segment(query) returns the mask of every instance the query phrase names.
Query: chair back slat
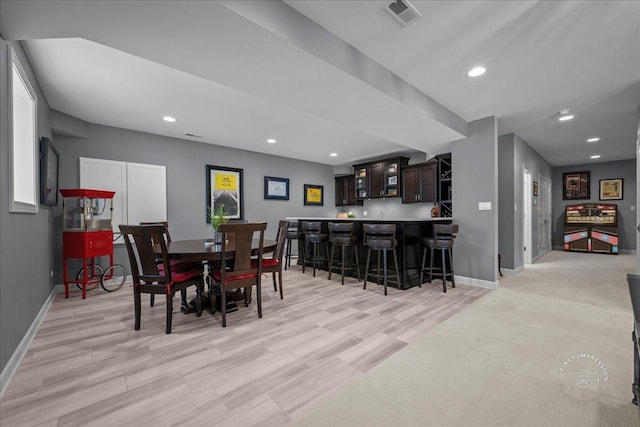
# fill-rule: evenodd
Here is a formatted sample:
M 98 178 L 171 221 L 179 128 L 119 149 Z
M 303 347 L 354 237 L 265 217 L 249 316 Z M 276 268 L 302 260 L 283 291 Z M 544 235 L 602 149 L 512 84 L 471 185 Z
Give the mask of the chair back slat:
M 434 237 L 439 240 L 450 239 L 455 238 L 455 234 L 458 233 L 459 228 L 458 224 L 433 224 Z
M 171 271 L 168 258 L 166 242 L 165 227 L 162 225 L 120 225 L 119 227 L 125 242 L 126 249 L 129 257 L 134 284 L 149 283 L 156 282 L 163 284 L 171 282 Z M 161 259 L 163 267 L 162 272 L 158 267 L 158 259 Z M 159 245 L 161 256 L 155 255 Z
M 627 278 L 634 316 L 635 322 L 640 323 L 640 275 L 632 274 L 627 274 Z
M 322 235 L 321 231 L 322 227 L 322 223 L 319 221 L 302 221 L 301 224 L 302 231 L 304 235 L 306 241 L 311 242 L 319 242 L 323 240 L 323 236 L 326 239 L 326 235 Z
M 140 222 L 140 225 L 162 225 L 165 229 L 165 241 L 167 242 L 171 242 L 171 237 L 169 232 L 169 228 L 168 221 L 158 221 L 154 222 Z M 159 242 L 154 241 L 154 244 L 159 244 Z
M 251 275 L 260 275 L 262 271 L 262 265 L 264 238 L 264 233 L 266 229 L 267 223 L 227 223 L 220 226 L 220 231 L 223 237 L 222 244 L 221 257 L 222 265 L 225 265 L 227 260 L 233 260 L 231 269 L 221 268 L 221 275 L 223 284 L 226 276 Z M 259 241 L 259 246 L 257 258 L 257 262 L 252 263 L 256 258 L 252 259 L 252 244 L 254 237 L 256 233 Z
M 397 244 L 396 235 L 396 224 L 363 224 L 364 244 L 373 248 L 386 249 L 395 248 Z
M 329 241 L 332 243 L 339 245 L 349 245 L 354 243 L 355 239 L 353 234 L 354 224 L 351 222 L 329 222 L 328 226 L 330 234 Z
M 280 220 L 277 234 L 276 239 L 277 243 L 276 248 L 273 254 L 273 258 L 282 261 L 282 256 L 283 258 L 284 251 L 286 244 L 289 222 L 285 220 Z

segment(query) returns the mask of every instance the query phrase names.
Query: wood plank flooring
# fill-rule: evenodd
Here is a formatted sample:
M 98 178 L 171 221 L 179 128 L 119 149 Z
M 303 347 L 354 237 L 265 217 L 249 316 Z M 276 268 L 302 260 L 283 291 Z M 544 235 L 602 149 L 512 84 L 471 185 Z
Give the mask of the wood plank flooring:
M 389 288 L 389 295 L 384 297 L 382 286 L 369 285 L 362 291 L 362 283 L 349 277 L 341 287 L 339 274 L 328 281 L 326 272 L 319 272 L 316 278 L 296 266 L 284 273 L 284 301 L 273 290 L 271 277 L 263 279 L 263 319 L 258 319 L 255 303 L 227 315 L 227 328 L 221 328 L 220 314 L 186 315 L 179 312 L 179 296 L 174 301 L 173 332 L 165 335 L 165 298 L 156 298 L 156 305 L 150 308 L 144 295 L 141 331 L 134 331 L 132 290 L 126 286 L 114 293 L 107 293 L 98 288 L 82 300 L 78 291 L 66 300 L 63 294 L 58 294 L 0 403 L 0 424 L 4 426 L 152 425 L 156 426 L 191 425 L 252 426 L 285 425 L 321 400 L 348 384 L 407 345 L 416 335 L 424 333 L 487 293 L 485 289 L 461 285 L 443 294 L 440 281 L 403 291 Z

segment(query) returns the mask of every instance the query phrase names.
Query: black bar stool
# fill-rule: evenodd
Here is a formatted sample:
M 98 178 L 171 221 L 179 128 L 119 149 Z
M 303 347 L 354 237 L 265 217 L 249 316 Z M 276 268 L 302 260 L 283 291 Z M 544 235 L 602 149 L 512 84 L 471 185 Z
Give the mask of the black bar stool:
M 387 267 L 387 252 L 392 251 L 395 265 L 396 286 L 400 289 L 401 287 L 396 249 L 397 245 L 396 232 L 396 224 L 363 224 L 364 245 L 368 247 L 363 289 L 366 289 L 367 280 L 369 275 L 376 278 L 376 283 L 378 283 L 380 278 L 383 278 L 384 288 L 384 294 L 387 295 L 388 270 Z M 375 273 L 370 271 L 370 260 L 372 251 L 377 251 L 377 268 Z M 380 260 L 381 253 L 383 257 L 383 273 L 380 272 L 381 263 Z
M 453 266 L 452 250 L 455 236 L 459 228 L 457 224 L 434 224 L 433 229 L 434 233 L 433 237 L 424 237 L 423 240 L 424 247 L 419 286 L 423 283 L 426 259 L 428 249 L 430 252 L 429 277 L 429 283 L 431 283 L 434 270 L 436 270 L 436 274 L 440 274 L 443 282 L 443 292 L 447 292 L 446 285 L 447 278 L 450 277 L 453 289 L 455 285 Z M 434 250 L 440 250 L 442 267 L 434 267 Z M 447 254 L 450 268 L 447 272 Z
M 322 233 L 321 229 L 322 223 L 319 221 L 301 221 L 301 226 L 305 241 L 305 247 L 303 255 L 302 272 L 305 273 L 305 266 L 310 262 L 313 266 L 313 275 L 315 278 L 317 262 L 323 263 L 327 261 L 326 256 L 328 253 L 328 236 L 326 233 Z M 325 256 L 319 255 L 319 245 L 324 242 Z
M 328 278 L 330 281 L 333 270 L 334 251 L 336 246 L 340 247 L 341 253 L 341 284 L 344 285 L 344 279 L 345 269 L 348 271 L 357 270 L 358 279 L 360 282 L 360 272 L 357 246 L 358 238 L 353 233 L 354 224 L 347 222 L 328 222 L 329 234 L 329 241 L 331 244 L 331 252 L 329 260 L 329 276 Z M 353 250 L 355 262 L 352 262 L 351 267 L 345 267 L 345 252 L 350 246 Z
M 292 244 L 293 240 L 298 242 L 298 258 L 301 251 L 300 243 L 299 245 L 300 232 L 298 228 L 298 221 L 289 221 L 286 236 L 286 247 L 284 268 L 286 269 L 291 266 L 292 250 Z

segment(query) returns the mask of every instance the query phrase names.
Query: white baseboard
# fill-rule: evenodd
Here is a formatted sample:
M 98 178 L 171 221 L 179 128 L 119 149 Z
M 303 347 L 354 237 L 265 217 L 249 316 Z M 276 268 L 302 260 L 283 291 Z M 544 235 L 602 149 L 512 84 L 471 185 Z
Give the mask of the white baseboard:
M 514 269 L 501 268 L 501 272 L 502 271 L 504 276 L 513 276 L 518 274 L 524 270 L 524 266 L 522 265 L 521 264 L 518 268 Z
M 0 397 L 1 399 L 10 382 L 17 370 L 21 361 L 25 355 L 38 329 L 50 307 L 58 291 L 59 286 L 64 290 L 64 286 L 58 285 L 52 289 L 47 299 L 41 308 L 38 314 L 25 334 L 9 360 L 0 374 Z
M 455 275 L 455 279 L 457 283 L 468 285 L 484 288 L 491 289 L 496 289 L 499 285 L 499 281 L 489 281 L 478 279 L 461 276 Z

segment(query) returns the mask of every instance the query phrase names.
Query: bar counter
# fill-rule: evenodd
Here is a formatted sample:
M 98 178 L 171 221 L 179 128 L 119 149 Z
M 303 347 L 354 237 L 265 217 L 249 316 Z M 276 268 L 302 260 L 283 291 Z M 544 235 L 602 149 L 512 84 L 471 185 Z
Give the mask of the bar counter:
M 364 269 L 366 261 L 367 248 L 362 244 L 363 240 L 362 223 L 392 223 L 396 224 L 398 247 L 396 248 L 401 280 L 400 289 L 405 289 L 418 285 L 423 252 L 422 237 L 428 237 L 433 235 L 433 222 L 447 224 L 452 223 L 453 218 L 449 217 L 431 218 L 391 218 L 387 219 L 370 217 L 352 218 L 303 217 L 287 217 L 287 221 L 321 221 L 323 233 L 328 233 L 328 222 L 354 222 L 354 233 L 359 239 L 358 247 L 362 278 L 364 277 Z M 393 261 L 388 266 L 393 267 Z

